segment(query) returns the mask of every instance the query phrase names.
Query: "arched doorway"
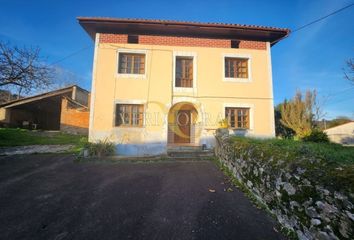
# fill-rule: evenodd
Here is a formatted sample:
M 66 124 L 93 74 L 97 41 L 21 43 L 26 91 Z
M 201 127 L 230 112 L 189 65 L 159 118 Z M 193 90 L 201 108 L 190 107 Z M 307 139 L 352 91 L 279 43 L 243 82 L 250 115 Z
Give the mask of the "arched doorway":
M 170 108 L 168 116 L 168 144 L 185 145 L 194 145 L 196 140 L 195 137 L 195 129 L 198 113 L 196 109 L 192 103 L 186 102 L 177 103 Z

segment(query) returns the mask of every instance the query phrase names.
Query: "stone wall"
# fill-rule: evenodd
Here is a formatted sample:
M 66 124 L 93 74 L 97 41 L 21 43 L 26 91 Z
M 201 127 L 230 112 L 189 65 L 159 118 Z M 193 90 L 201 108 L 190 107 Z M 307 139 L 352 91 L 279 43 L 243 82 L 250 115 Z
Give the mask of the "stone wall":
M 325 164 L 323 160 L 309 157 L 305 154 L 301 157 L 290 152 L 275 148 L 266 152 L 261 144 L 243 143 L 239 143 L 234 138 L 218 133 L 217 138 L 218 144 L 216 148 L 216 154 L 219 158 L 222 164 L 229 169 L 237 180 L 247 188 L 260 201 L 265 204 L 268 209 L 277 219 L 282 226 L 294 231 L 299 239 L 354 239 L 354 211 L 353 202 L 354 194 L 350 191 L 341 191 L 341 187 L 339 187 L 334 184 L 330 185 L 331 180 L 327 181 L 322 181 L 324 172 L 320 170 L 326 168 Z M 345 169 L 335 169 L 334 171 L 345 171 Z M 294 159 L 290 161 L 287 159 Z

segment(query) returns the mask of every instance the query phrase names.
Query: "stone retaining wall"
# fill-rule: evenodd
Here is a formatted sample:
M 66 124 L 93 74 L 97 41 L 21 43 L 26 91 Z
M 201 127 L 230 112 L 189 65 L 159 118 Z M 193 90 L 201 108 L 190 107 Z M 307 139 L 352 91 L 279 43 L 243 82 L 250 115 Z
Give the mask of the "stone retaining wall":
M 216 154 L 219 158 L 222 164 L 227 167 L 240 182 L 245 185 L 256 198 L 267 206 L 268 209 L 274 214 L 281 225 L 294 231 L 300 239 L 354 239 L 354 218 L 353 193 L 344 193 L 332 186 L 325 186 L 315 180 L 314 171 L 318 166 L 320 169 L 323 160 L 310 158 L 298 159 L 294 162 L 285 160 L 289 154 L 285 151 L 276 154 L 270 154 L 255 145 L 247 144 L 240 146 L 228 136 L 218 134 L 217 141 Z M 311 169 L 305 168 L 308 163 Z

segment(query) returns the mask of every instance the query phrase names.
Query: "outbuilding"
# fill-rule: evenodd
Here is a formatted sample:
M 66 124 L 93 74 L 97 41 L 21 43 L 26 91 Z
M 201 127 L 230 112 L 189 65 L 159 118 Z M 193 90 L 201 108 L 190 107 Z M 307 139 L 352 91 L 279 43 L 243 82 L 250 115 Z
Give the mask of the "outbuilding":
M 354 145 L 354 122 L 350 122 L 345 124 L 344 124 L 331 128 L 325 130 L 330 140 L 333 142 L 345 145 Z
M 83 134 L 87 134 L 88 130 L 90 93 L 86 90 L 75 85 L 29 97 L 19 99 L 7 102 L 0 105 L 0 124 L 4 127 L 15 127 L 32 129 L 51 130 L 60 130 L 66 132 Z

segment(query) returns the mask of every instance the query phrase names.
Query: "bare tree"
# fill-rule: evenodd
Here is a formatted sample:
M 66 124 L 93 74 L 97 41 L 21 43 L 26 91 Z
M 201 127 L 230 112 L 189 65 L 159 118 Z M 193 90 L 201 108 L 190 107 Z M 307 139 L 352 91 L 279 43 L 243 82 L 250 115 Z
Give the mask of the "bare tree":
M 66 69 L 62 68 L 58 66 L 54 66 L 55 82 L 52 84 L 51 89 L 56 89 L 66 87 L 72 85 L 77 85 L 82 78 L 78 75 L 77 74 Z
M 344 70 L 344 74 L 346 79 L 350 81 L 354 84 L 354 58 L 350 58 L 352 59 L 348 59 L 346 62 L 347 67 Z
M 307 137 L 311 132 L 314 126 L 314 121 L 318 118 L 320 118 L 320 111 L 321 113 L 320 107 L 316 100 L 317 92 L 315 91 L 311 91 L 307 90 L 304 97 L 301 91 L 297 91 L 293 99 L 289 101 L 284 101 L 280 108 L 281 114 L 281 118 L 280 122 L 285 126 L 293 130 L 299 138 Z
M 16 46 L 13 46 L 7 43 L 0 42 L 0 87 L 15 87 L 20 95 L 23 92 L 29 93 L 33 90 L 36 90 L 45 88 L 51 84 L 53 75 L 53 69 L 49 66 L 43 63 L 40 54 L 40 50 L 38 47 L 34 48 L 33 47 L 27 48 L 26 47 L 20 48 Z
M 313 121 L 318 122 L 322 120 L 327 114 L 323 109 L 323 107 L 326 103 L 328 101 L 328 97 L 323 97 L 323 95 L 321 100 L 318 99 L 317 91 L 315 90 L 313 90 L 312 95 L 313 100 L 312 105 Z

